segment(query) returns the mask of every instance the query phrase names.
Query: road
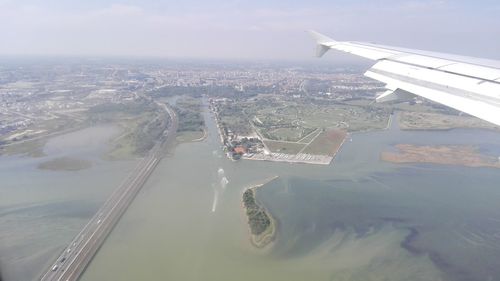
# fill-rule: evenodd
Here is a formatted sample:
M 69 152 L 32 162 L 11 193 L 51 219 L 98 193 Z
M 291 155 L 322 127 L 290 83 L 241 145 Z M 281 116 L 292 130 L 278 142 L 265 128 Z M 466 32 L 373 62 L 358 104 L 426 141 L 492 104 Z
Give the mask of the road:
M 171 120 L 170 124 L 156 144 L 150 151 L 140 162 L 130 174 L 112 194 L 76 237 L 70 243 L 59 256 L 50 266 L 40 279 L 42 281 L 73 281 L 78 279 L 99 249 L 107 237 L 147 180 L 159 162 L 167 145 L 175 139 L 175 132 L 177 131 L 178 121 L 175 112 L 168 105 L 158 103 L 167 111 L 170 116 Z

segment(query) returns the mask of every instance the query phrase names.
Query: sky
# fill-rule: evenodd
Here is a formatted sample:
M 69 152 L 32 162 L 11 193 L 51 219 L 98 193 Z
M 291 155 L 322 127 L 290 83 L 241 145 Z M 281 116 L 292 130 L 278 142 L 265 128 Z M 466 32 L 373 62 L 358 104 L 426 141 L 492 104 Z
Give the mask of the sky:
M 338 40 L 361 41 L 495 59 L 500 59 L 500 1 L 494 0 L 460 1 L 430 0 L 417 1 L 411 0 L 341 0 L 275 1 L 267 0 L 239 1 L 177 0 L 173 1 L 149 0 L 136 1 L 94 0 L 71 1 L 55 0 L 0 0 L 0 55 L 124 56 L 217 59 L 249 59 L 306 60 L 313 59 L 314 43 L 304 30 L 314 29 Z

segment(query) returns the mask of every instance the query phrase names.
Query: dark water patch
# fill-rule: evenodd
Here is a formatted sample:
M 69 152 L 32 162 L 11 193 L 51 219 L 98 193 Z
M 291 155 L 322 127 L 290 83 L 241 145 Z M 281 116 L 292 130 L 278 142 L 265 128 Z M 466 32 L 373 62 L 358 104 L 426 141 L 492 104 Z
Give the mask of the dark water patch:
M 38 164 L 38 168 L 43 170 L 64 171 L 77 171 L 90 168 L 92 164 L 89 160 L 79 159 L 68 157 L 61 157 L 57 158 Z
M 412 244 L 413 241 L 416 240 L 418 235 L 419 235 L 419 231 L 414 227 L 408 227 L 409 233 L 400 244 L 401 247 L 405 249 L 409 252 L 416 255 L 420 255 L 424 252 L 420 249 L 419 249 L 413 245 Z
M 385 214 L 384 209 L 391 208 L 383 205 L 378 206 L 378 211 L 368 210 L 366 199 L 358 195 L 362 190 L 351 188 L 352 182 L 341 180 L 336 184 L 332 181 L 313 180 L 300 178 L 290 178 L 286 184 L 282 181 L 278 181 L 263 188 L 256 194 L 266 207 L 276 216 L 278 220 L 283 221 L 282 226 L 278 232 L 278 237 L 274 253 L 284 257 L 296 257 L 306 255 L 332 237 L 337 231 L 353 233 L 358 238 L 363 238 L 380 229 L 389 223 L 381 219 L 377 214 Z
M 16 204 L 16 205 L 8 207 L 4 207 L 0 208 L 0 217 L 8 216 L 9 215 L 22 214 L 31 210 L 29 209 L 34 209 L 36 210 L 41 205 L 37 204 L 27 204 L 29 205 L 23 204 Z
M 385 222 L 403 223 L 406 223 L 410 220 L 406 218 L 396 217 L 380 217 L 381 220 Z
M 92 216 L 101 205 L 96 202 L 90 202 L 82 200 L 74 200 L 72 201 L 54 202 L 39 204 L 18 205 L 11 207 L 5 207 L 0 210 L 0 217 L 7 216 L 21 216 L 35 218 L 65 217 L 74 218 L 87 218 Z
M 278 236 L 274 254 L 283 258 L 306 256 L 325 243 L 339 231 L 346 233 L 354 233 L 356 239 L 362 239 L 376 233 L 385 226 L 390 225 L 398 229 L 405 229 L 410 232 L 399 243 L 401 248 L 417 256 L 425 256 L 451 280 L 488 280 L 489 276 L 500 276 L 500 247 L 484 249 L 475 244 L 469 244 L 454 233 L 461 232 L 464 224 L 470 225 L 467 233 L 479 243 L 487 245 L 499 245 L 494 235 L 499 228 L 493 223 L 499 216 L 500 191 L 498 187 L 498 174 L 486 169 L 475 169 L 426 165 L 399 168 L 390 173 L 377 173 L 355 180 L 335 179 L 319 180 L 307 178 L 293 177 L 266 185 L 258 193 L 259 199 L 282 223 Z
M 451 267 L 451 264 L 442 257 L 438 252 L 432 251 L 427 251 L 416 246 L 415 243 L 419 236 L 420 232 L 417 227 L 411 226 L 406 228 L 409 232 L 401 242 L 400 246 L 410 253 L 414 255 L 418 255 L 418 256 L 426 254 L 428 255 L 434 264 L 444 271 L 448 271 Z M 401 222 L 400 220 L 396 219 L 397 222 Z M 393 221 L 392 217 L 389 221 Z
M 436 265 L 446 275 L 449 280 L 458 281 L 470 281 L 499 280 L 497 279 L 482 279 L 485 277 L 480 277 L 469 272 L 465 268 L 461 268 L 453 265 L 438 252 L 432 250 L 425 253 L 429 256 L 434 265 Z

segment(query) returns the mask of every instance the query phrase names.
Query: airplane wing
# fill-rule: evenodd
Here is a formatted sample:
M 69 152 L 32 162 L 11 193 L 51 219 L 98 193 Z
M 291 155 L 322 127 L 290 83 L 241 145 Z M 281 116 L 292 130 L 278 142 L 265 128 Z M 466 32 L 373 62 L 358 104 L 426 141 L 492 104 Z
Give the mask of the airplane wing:
M 376 98 L 378 102 L 403 99 L 417 95 L 435 102 L 440 103 L 500 126 L 500 62 L 494 61 L 407 49 L 357 42 L 339 42 L 314 31 L 308 31 L 317 43 L 317 50 L 316 55 L 320 57 L 330 49 L 342 51 L 377 61 L 364 75 L 386 84 L 387 91 Z

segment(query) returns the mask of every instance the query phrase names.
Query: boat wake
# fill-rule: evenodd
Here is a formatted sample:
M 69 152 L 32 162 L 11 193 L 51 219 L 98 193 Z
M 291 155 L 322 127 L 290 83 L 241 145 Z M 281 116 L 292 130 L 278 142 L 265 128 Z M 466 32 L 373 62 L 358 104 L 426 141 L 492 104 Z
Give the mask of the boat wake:
M 212 188 L 214 189 L 214 197 L 212 207 L 212 212 L 215 212 L 216 210 L 219 197 L 219 193 L 220 194 L 226 189 L 227 185 L 229 182 L 228 178 L 225 176 L 225 172 L 223 168 L 219 168 L 217 171 L 217 184 L 212 184 Z

